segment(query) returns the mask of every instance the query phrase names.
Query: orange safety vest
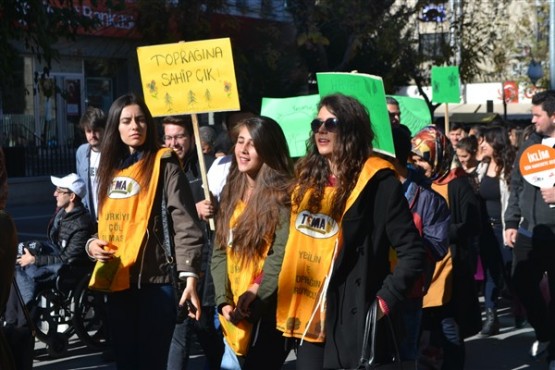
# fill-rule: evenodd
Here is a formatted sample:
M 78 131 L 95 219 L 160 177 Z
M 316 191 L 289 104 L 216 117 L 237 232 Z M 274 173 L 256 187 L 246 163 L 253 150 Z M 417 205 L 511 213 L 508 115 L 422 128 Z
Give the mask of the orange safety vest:
M 248 261 L 248 263 L 240 263 L 239 258 L 233 252 L 233 236 L 232 231 L 228 243 L 228 248 L 226 248 L 227 264 L 227 274 L 233 298 L 233 302 L 236 304 L 240 296 L 252 285 L 255 278 L 261 274 L 264 266 L 265 258 L 261 258 L 257 261 Z M 238 356 L 242 356 L 246 355 L 250 346 L 253 324 L 246 320 L 242 320 L 236 324 L 234 324 L 226 320 L 223 315 L 219 315 L 221 325 L 223 334 L 228 344 Z M 237 220 L 244 210 L 246 206 L 241 200 L 235 209 L 230 222 L 230 229 L 232 230 Z M 265 257 L 270 249 L 269 242 L 264 252 Z
M 343 245 L 342 234 L 340 226 L 343 216 L 358 198 L 361 192 L 377 171 L 386 168 L 394 169 L 390 163 L 378 157 L 370 157 L 365 163 L 356 184 L 347 201 L 344 212 L 340 220 L 334 220 L 331 216 L 332 199 L 335 191 L 333 187 L 326 187 L 324 193 L 319 213 L 313 214 L 308 209 L 308 201 L 310 197 L 311 191 L 307 193 L 298 208 L 292 207 L 289 238 L 287 243 L 278 285 L 277 329 L 283 332 L 284 336 L 298 338 L 313 342 L 323 342 L 325 338 L 324 328 L 325 316 L 325 299 L 326 291 L 335 258 Z
M 449 249 L 444 258 L 436 263 L 429 289 L 423 299 L 423 308 L 442 306 L 449 302 L 452 296 L 453 270 L 451 250 Z M 444 197 L 447 203 L 449 203 L 448 196 L 448 185 L 440 185 L 432 184 L 432 189 L 434 190 Z
M 135 263 L 144 240 L 157 190 L 161 164 L 161 158 L 171 155 L 171 149 L 166 148 L 158 150 L 150 182 L 140 180 L 143 175 L 140 171 L 142 160 L 126 168 L 116 172 L 106 198 L 100 211 L 98 221 L 98 238 L 109 243 L 105 248 L 115 250 L 114 258 L 107 262 L 97 262 L 93 271 L 89 285 L 91 289 L 102 291 L 111 292 L 126 290 L 130 287 L 130 269 Z M 149 187 L 141 188 L 140 183 L 147 183 Z

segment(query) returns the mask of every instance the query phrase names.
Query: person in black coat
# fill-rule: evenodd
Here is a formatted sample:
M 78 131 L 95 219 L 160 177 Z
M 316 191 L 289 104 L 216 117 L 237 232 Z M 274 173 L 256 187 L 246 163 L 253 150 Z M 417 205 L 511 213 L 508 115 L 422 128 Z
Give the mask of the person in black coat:
M 311 124 L 312 133 L 307 146 L 307 155 L 298 161 L 296 167 L 296 185 L 292 198 L 291 226 L 278 286 L 277 327 L 288 337 L 294 338 L 297 345 L 297 369 L 358 368 L 362 356 L 367 313 L 372 305 L 377 306 L 379 319 L 392 314 L 407 295 L 424 271 L 426 255 L 422 240 L 414 224 L 407 201 L 391 164 L 373 155 L 371 146 L 373 134 L 368 113 L 357 99 L 340 94 L 323 97 L 318 106 L 319 112 Z M 397 253 L 397 266 L 391 271 L 389 256 L 391 246 Z
M 51 220 L 47 230 L 48 241 L 36 241 L 21 243 L 19 247 L 16 270 L 16 280 L 24 300 L 26 304 L 30 302 L 34 296 L 38 280 L 43 281 L 54 280 L 62 266 L 75 266 L 92 269 L 92 263 L 88 257 L 84 248 L 87 241 L 91 236 L 94 230 L 94 224 L 90 214 L 82 203 L 82 199 L 86 195 L 85 184 L 79 176 L 73 173 L 61 178 L 52 176 L 51 181 L 56 187 L 54 194 L 56 201 L 57 211 Z

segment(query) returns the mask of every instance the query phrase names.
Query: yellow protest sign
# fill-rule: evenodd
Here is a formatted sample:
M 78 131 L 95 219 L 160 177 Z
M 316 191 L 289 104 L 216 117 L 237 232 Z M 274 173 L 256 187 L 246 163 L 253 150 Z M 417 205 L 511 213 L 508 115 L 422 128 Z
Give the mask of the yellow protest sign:
M 182 42 L 141 47 L 137 48 L 140 71 L 145 100 L 153 116 L 161 116 L 221 111 L 239 110 L 240 106 L 235 76 L 230 38 L 223 38 L 191 42 Z

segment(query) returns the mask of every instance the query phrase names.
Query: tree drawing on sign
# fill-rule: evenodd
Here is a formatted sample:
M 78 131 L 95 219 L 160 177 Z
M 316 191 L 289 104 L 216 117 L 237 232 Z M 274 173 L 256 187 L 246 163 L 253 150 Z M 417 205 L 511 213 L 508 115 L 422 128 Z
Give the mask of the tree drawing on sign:
M 166 105 L 167 109 L 167 112 L 172 112 L 173 110 L 173 100 L 172 96 L 168 93 L 166 92 L 165 96 L 164 97 L 164 101 Z
M 197 99 L 195 93 L 191 90 L 190 89 L 187 95 L 188 104 L 191 105 L 195 105 L 193 104 L 197 103 Z
M 448 76 L 449 86 L 453 88 L 456 87 L 457 81 L 457 75 L 456 77 L 455 73 L 452 73 Z
M 231 97 L 231 93 L 232 85 L 230 82 L 226 81 L 224 83 L 224 90 L 228 97 Z
M 146 84 L 147 88 L 147 90 L 149 93 L 153 98 L 157 98 L 158 90 L 156 84 L 156 83 L 153 79 L 151 82 Z
M 209 106 L 212 99 L 211 93 L 209 89 L 206 89 L 205 92 L 205 98 L 208 104 Z
M 434 91 L 439 93 L 441 89 L 440 90 L 440 86 L 439 82 L 435 81 L 434 81 L 432 86 L 433 90 Z

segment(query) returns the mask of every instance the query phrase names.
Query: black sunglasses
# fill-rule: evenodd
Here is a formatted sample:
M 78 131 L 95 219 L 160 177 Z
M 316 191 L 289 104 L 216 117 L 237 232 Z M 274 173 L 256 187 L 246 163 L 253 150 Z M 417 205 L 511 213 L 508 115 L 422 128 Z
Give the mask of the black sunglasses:
M 339 120 L 336 118 L 329 118 L 324 121 L 323 121 L 319 119 L 314 119 L 311 123 L 311 128 L 314 133 L 317 133 L 322 125 L 323 123 L 326 130 L 331 132 L 335 132 L 337 129 L 338 124 L 339 126 Z

